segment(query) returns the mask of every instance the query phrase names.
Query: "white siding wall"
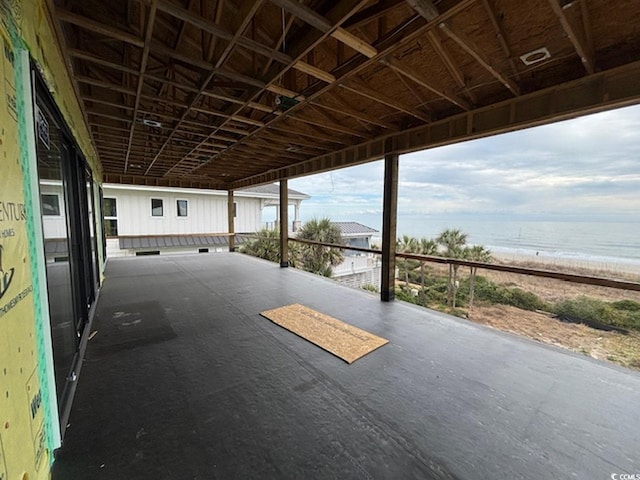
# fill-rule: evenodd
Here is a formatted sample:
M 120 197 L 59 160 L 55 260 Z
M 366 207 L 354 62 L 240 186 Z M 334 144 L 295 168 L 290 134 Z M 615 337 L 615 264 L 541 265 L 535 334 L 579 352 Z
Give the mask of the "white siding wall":
M 205 194 L 176 191 L 133 190 L 104 186 L 104 197 L 116 198 L 117 208 L 118 234 L 123 236 L 130 235 L 155 235 L 205 233 L 222 233 L 228 231 L 227 212 L 227 192 Z M 261 225 L 261 200 L 256 198 L 246 198 L 236 195 L 234 199 L 237 204 L 237 216 L 235 220 L 235 232 L 240 233 L 257 231 Z M 155 217 L 151 215 L 151 198 L 163 199 L 163 217 Z M 188 200 L 188 217 L 177 217 L 177 200 Z
M 44 237 L 48 239 L 51 238 L 67 238 L 66 225 L 66 220 L 65 203 L 63 197 L 62 186 L 60 185 L 40 184 L 40 194 L 54 194 L 58 196 L 58 201 L 60 209 L 60 216 L 46 215 L 42 215 Z

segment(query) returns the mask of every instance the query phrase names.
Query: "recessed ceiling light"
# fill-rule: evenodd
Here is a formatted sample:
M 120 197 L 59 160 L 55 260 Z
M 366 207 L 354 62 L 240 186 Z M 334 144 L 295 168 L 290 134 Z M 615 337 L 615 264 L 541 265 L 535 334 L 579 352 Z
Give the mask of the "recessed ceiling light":
M 527 66 L 535 64 L 543 61 L 551 57 L 550 51 L 545 47 L 543 47 L 538 49 L 531 51 L 520 56 L 521 61 Z
M 153 127 L 158 128 L 162 127 L 162 125 L 160 122 L 148 119 L 143 119 L 142 122 L 145 126 Z

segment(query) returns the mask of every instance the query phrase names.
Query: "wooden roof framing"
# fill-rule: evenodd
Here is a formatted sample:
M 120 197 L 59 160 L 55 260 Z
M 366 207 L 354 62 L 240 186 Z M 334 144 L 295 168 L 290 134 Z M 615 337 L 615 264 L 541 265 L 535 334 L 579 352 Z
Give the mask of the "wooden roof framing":
M 640 101 L 638 74 L 640 59 L 640 10 L 634 0 L 617 0 L 613 9 L 608 0 L 404 0 L 115 0 L 55 0 L 49 4 L 62 36 L 60 41 L 72 63 L 71 72 L 106 176 L 111 181 L 234 188 L 371 160 L 391 151 L 407 151 L 494 133 Z M 572 102 L 558 101 L 557 92 L 568 92 Z

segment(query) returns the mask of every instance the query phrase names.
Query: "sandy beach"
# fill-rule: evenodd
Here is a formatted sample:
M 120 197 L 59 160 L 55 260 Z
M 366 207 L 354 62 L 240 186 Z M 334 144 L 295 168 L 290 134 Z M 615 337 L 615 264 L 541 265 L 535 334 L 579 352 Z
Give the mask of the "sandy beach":
M 564 348 L 601 360 L 613 362 L 629 368 L 640 370 L 640 332 L 631 331 L 627 334 L 595 329 L 585 325 L 562 322 L 551 313 L 526 311 L 514 307 L 503 305 L 476 306 L 468 314 L 470 320 L 495 328 L 527 337 L 534 340 Z M 640 303 L 640 292 L 573 283 L 552 279 L 485 270 L 478 273 L 497 283 L 515 287 L 534 293 L 547 302 L 555 303 L 564 300 L 586 296 L 609 302 L 623 300 L 631 300 Z M 495 262 L 527 267 L 575 273 L 584 275 L 627 280 L 640 283 L 640 267 L 624 263 L 587 262 L 568 258 L 546 257 L 532 255 L 506 256 L 500 255 L 495 258 Z
M 499 251 L 491 253 L 498 263 L 515 264 L 522 266 L 531 266 L 537 268 L 543 268 L 555 270 L 585 272 L 589 272 L 594 275 L 611 277 L 615 278 L 619 276 L 637 276 L 640 280 L 640 260 L 636 261 L 623 259 L 616 260 L 612 259 L 604 260 L 600 260 L 596 258 L 591 258 L 587 259 L 578 257 L 560 256 L 555 256 L 542 253 L 534 254 L 518 251 L 508 252 Z
M 476 304 L 471 310 L 467 310 L 467 319 L 497 329 L 527 337 L 533 340 L 563 348 L 601 360 L 613 362 L 629 368 L 640 370 L 640 332 L 631 331 L 627 334 L 611 331 L 604 331 L 580 324 L 563 322 L 550 312 L 528 311 L 506 305 L 488 305 Z M 631 300 L 640 303 L 640 291 L 625 290 L 574 283 L 553 279 L 508 273 L 480 269 L 478 274 L 500 285 L 519 288 L 535 294 L 546 302 L 553 303 L 585 296 L 608 302 L 623 300 Z M 558 257 L 546 257 L 519 254 L 521 255 L 494 255 L 494 262 L 509 265 L 574 273 L 589 276 L 619 279 L 640 283 L 640 271 L 634 265 L 582 261 Z M 446 265 L 428 264 L 430 268 L 446 276 Z M 464 279 L 469 273 L 469 269 L 461 267 L 459 275 Z

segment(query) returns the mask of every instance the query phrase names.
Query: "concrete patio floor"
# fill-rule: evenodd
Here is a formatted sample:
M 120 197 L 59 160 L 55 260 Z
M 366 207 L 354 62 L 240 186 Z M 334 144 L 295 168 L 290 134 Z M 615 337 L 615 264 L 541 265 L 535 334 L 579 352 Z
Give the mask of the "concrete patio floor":
M 98 331 L 88 347 L 63 447 L 58 451 L 53 480 L 100 479 L 239 479 L 258 478 L 379 479 L 610 479 L 613 473 L 640 474 L 640 374 L 401 302 L 386 304 L 368 292 L 347 288 L 332 281 L 236 253 L 110 259 L 92 330 Z M 350 365 L 258 315 L 260 311 L 298 302 L 390 340 L 389 344 Z

